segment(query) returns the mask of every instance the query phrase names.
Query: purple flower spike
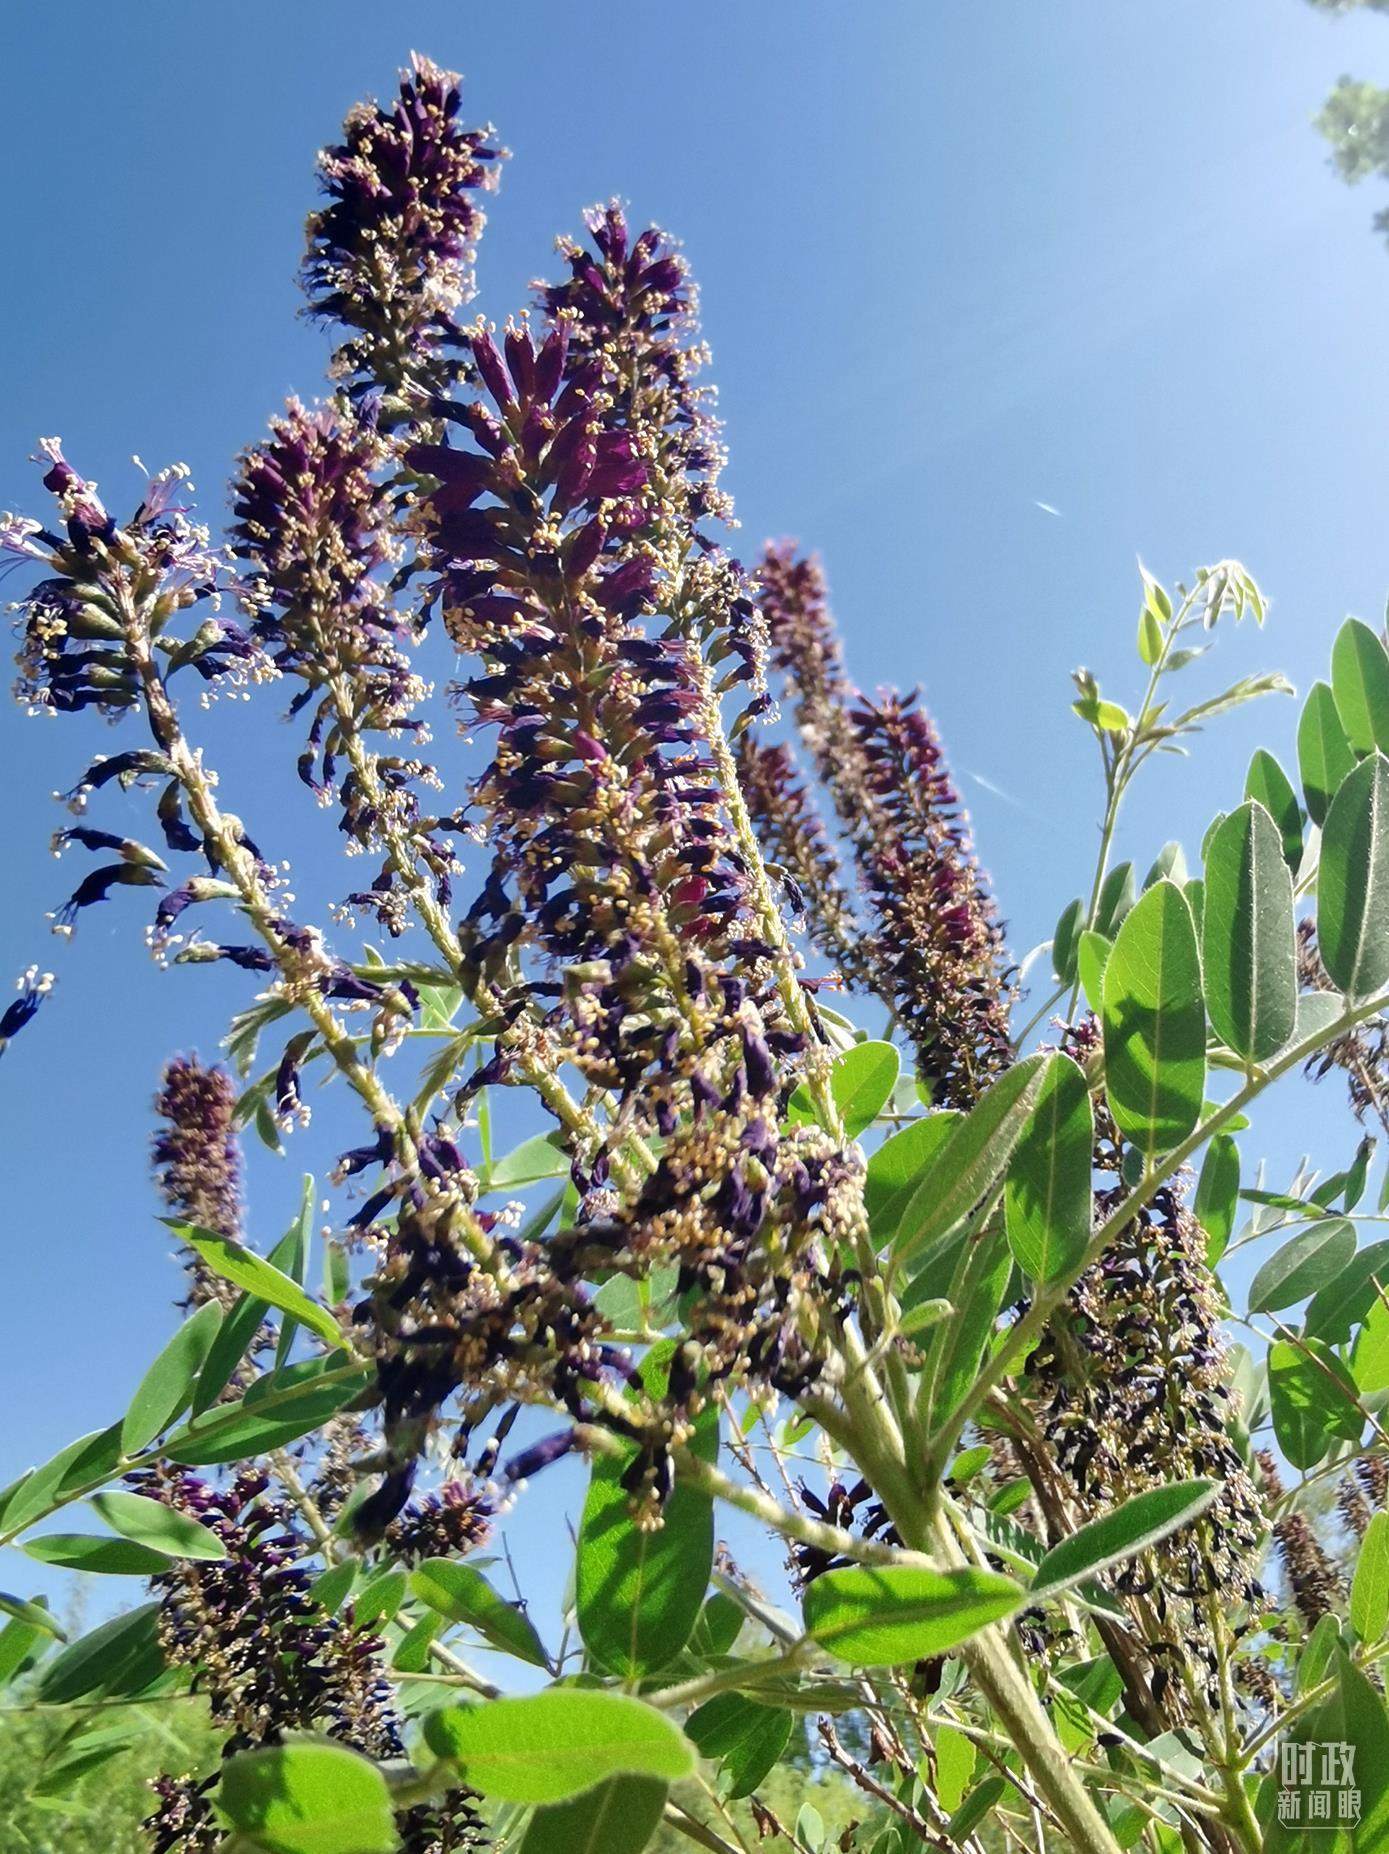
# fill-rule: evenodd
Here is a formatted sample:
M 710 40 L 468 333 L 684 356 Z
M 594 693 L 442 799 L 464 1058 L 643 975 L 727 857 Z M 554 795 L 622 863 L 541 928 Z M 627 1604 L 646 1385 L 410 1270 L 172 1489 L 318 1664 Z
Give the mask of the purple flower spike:
M 460 78 L 415 55 L 392 107 L 367 102 L 355 108 L 344 122 L 342 142 L 323 150 L 317 167 L 328 203 L 309 218 L 302 280 L 312 314 L 349 332 L 333 363 L 355 400 L 376 393 L 378 417 L 410 387 L 431 396 L 448 387 L 459 375 L 455 311 L 473 295 L 475 249 L 486 219 L 476 196 L 496 184 L 502 150 L 494 145 L 491 127 L 469 130 L 460 127 Z

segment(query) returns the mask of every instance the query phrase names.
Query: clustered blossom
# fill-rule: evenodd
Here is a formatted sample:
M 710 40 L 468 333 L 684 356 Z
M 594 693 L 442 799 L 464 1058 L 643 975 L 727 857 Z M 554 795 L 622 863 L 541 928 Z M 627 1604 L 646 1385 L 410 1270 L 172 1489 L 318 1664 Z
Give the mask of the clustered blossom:
M 904 698 L 889 689 L 870 702 L 848 682 L 819 564 L 783 545 L 769 547 L 762 562 L 760 602 L 770 635 L 772 660 L 788 681 L 798 730 L 854 855 L 860 888 L 872 925 L 867 933 L 856 928 L 853 903 L 839 886 L 824 827 L 784 748 L 759 745 L 744 748 L 745 787 L 768 852 L 781 857 L 804 896 L 813 940 L 853 982 L 867 983 L 890 1003 L 916 1046 L 921 1071 L 939 1104 L 967 1107 L 1014 1059 L 1007 1022 L 1014 990 L 1001 926 L 976 861 L 965 815 L 931 723 L 916 692 Z
M 860 855 L 860 872 L 878 926 L 874 954 L 938 1101 L 969 1103 L 1014 1060 L 1008 1022 L 1012 993 L 1002 929 L 980 877 L 963 810 L 946 768 L 938 738 L 915 693 L 905 699 L 886 691 L 875 704 L 863 700 L 852 713 L 877 827 L 874 850 Z
M 869 949 L 843 882 L 840 861 L 824 822 L 797 771 L 790 747 L 784 743 L 764 743 L 750 729 L 738 741 L 738 778 L 761 840 L 796 915 L 802 919 L 813 946 L 850 982 L 871 989 L 875 977 Z
M 1041 1429 L 1081 1517 L 1090 1517 L 1152 1487 L 1208 1476 L 1220 1485 L 1219 1497 L 1204 1516 L 1168 1536 L 1142 1559 L 1112 1574 L 1112 1587 L 1153 1618 L 1158 1640 L 1180 1625 L 1195 1657 L 1205 1659 L 1214 1679 L 1215 1665 L 1201 1606 L 1213 1596 L 1253 1617 L 1261 1611 L 1265 1596 L 1253 1573 L 1266 1525 L 1263 1503 L 1230 1431 L 1238 1411 L 1233 1400 L 1219 1293 L 1205 1261 L 1205 1235 L 1175 1186 L 1165 1186 L 1075 1286 L 1028 1362 L 1026 1381 Z M 1102 1218 L 1120 1201 L 1122 1186 L 1097 1194 L 1096 1213 Z M 1167 1671 L 1154 1659 L 1155 1691 L 1167 1685 Z
M 206 1697 L 213 1721 L 230 1732 L 222 1755 L 280 1741 L 285 1732 L 320 1730 L 374 1759 L 403 1756 L 402 1723 L 380 1663 L 384 1643 L 368 1629 L 354 1624 L 349 1609 L 340 1619 L 328 1615 L 312 1596 L 313 1573 L 304 1565 L 305 1545 L 282 1506 L 268 1494 L 265 1473 L 249 1468 L 219 1491 L 190 1475 L 155 1471 L 139 1480 L 142 1492 L 198 1520 L 220 1540 L 228 1555 L 217 1561 L 182 1560 L 151 1582 L 160 1599 L 159 1638 L 168 1665 L 188 1670 L 195 1689 Z M 157 1854 L 202 1854 L 211 1821 L 208 1796 L 216 1777 L 201 1782 L 164 1777 L 155 1786 L 160 1805 L 145 1826 Z M 485 1846 L 471 1792 L 459 1789 L 446 1796 L 438 1815 L 459 1827 L 459 1839 L 435 1843 L 443 1847 Z M 431 1842 L 419 1838 L 409 1845 L 425 1850 Z
M 152 1152 L 160 1195 L 174 1216 L 234 1241 L 241 1241 L 243 1212 L 240 1145 L 235 1125 L 236 1088 L 229 1074 L 220 1067 L 203 1065 L 196 1057 L 175 1057 L 165 1067 L 154 1105 L 162 1123 L 153 1140 Z M 214 1299 L 229 1307 L 237 1291 L 196 1255 L 187 1264 L 192 1306 Z
M 222 1067 L 204 1065 L 195 1057 L 175 1057 L 166 1065 L 154 1106 L 163 1123 L 153 1140 L 153 1158 L 161 1194 L 174 1215 L 231 1240 L 242 1240 L 241 1155 L 235 1125 L 236 1087 L 230 1075 Z
M 233 550 L 248 564 L 242 597 L 253 615 L 252 630 L 278 671 L 303 684 L 290 707 L 294 714 L 312 705 L 308 740 L 299 760 L 299 775 L 324 802 L 335 794 L 341 803 L 341 829 L 353 848 L 378 851 L 384 840 L 407 845 L 406 855 L 429 871 L 440 905 L 448 905 L 455 862 L 448 832 L 454 821 L 421 816 L 418 787 L 438 783 L 433 768 L 415 755 L 367 747 L 372 734 L 425 744 L 429 731 L 414 711 L 429 691 L 412 669 L 404 644 L 414 641 L 410 627 L 394 609 L 382 571 L 397 556 L 390 499 L 377 477 L 392 454 L 383 440 L 349 413 L 326 407 L 311 411 L 291 400 L 283 417 L 272 420 L 269 438 L 245 452 L 234 488 Z M 370 909 L 391 933 L 403 932 L 406 911 L 394 851 L 388 853 L 370 890 L 350 899 Z
M 1347 1594 L 1345 1581 L 1320 1542 L 1308 1517 L 1295 1508 L 1287 1508 L 1275 1519 L 1272 1528 L 1273 1542 L 1294 1605 L 1309 1631 L 1322 1617 L 1342 1608 Z M 1256 1456 L 1269 1506 L 1278 1507 L 1286 1495 L 1273 1452 L 1263 1449 Z
M 92 706 L 112 720 L 143 709 L 157 745 L 96 758 L 67 799 L 80 817 L 92 791 L 114 780 L 123 787 L 163 780 L 155 818 L 170 851 L 204 854 L 214 878 L 220 873 L 220 852 L 189 821 L 185 777 L 170 754 L 168 687 L 176 675 L 191 669 L 206 685 L 223 686 L 270 673 L 256 640 L 217 610 L 223 588 L 231 579 L 228 563 L 177 499 L 185 477 L 179 468 L 149 479 L 141 505 L 123 528 L 108 515 L 93 486 L 66 462 L 56 439 L 40 446 L 49 466 L 43 478 L 61 517 L 63 533 L 8 519 L 0 527 L 0 543 L 42 565 L 49 573 L 18 602 L 23 634 L 17 695 L 33 712 L 74 713 Z M 168 866 L 156 852 L 134 839 L 79 824 L 55 834 L 55 854 L 73 846 L 116 857 L 90 872 L 53 916 L 57 933 L 72 934 L 79 913 L 123 886 L 164 888 Z M 206 887 L 209 893 L 230 892 L 214 880 L 197 878 L 164 896 L 156 920 L 156 933 Z M 210 609 L 189 636 L 172 629 L 178 614 L 205 601 Z
M 603 389 L 612 395 L 619 423 L 644 437 L 646 453 L 663 489 L 679 502 L 678 518 L 687 524 L 732 518 L 731 500 L 716 485 L 726 459 L 713 386 L 694 383 L 710 356 L 698 333 L 698 294 L 683 255 L 663 231 L 651 226 L 633 238 L 620 204 L 614 200 L 583 215 L 593 248 L 564 237 L 558 247 L 571 273 L 561 285 L 537 285 L 540 301 L 552 322 L 567 324 L 574 355 L 597 362 Z
M 1384 1509 L 1389 1498 L 1389 1460 L 1382 1453 L 1375 1452 L 1357 1457 L 1353 1471 L 1340 1480 L 1337 1487 L 1337 1508 L 1349 1532 L 1359 1539 L 1363 1539 L 1376 1512 Z
M 131 637 L 131 612 L 146 613 L 148 642 L 156 644 L 177 612 L 216 596 L 229 577 L 225 560 L 177 499 L 186 473 L 177 467 L 150 479 L 139 507 L 123 527 L 108 514 L 93 484 L 76 472 L 63 456 L 59 439 L 49 438 L 39 445 L 48 466 L 42 481 L 55 500 L 62 532 L 6 517 L 0 525 L 0 547 L 49 570 L 20 603 L 24 624 L 17 695 L 32 709 L 71 713 L 91 706 L 112 717 L 140 700 L 139 641 Z M 256 651 L 244 631 L 213 613 L 193 638 L 177 645 L 162 644 L 173 668 L 191 667 L 207 682 L 255 668 Z
M 598 389 L 609 403 L 606 423 L 624 434 L 645 467 L 643 550 L 655 563 L 668 636 L 685 638 L 699 648 L 715 700 L 740 688 L 746 703 L 731 725 L 733 735 L 772 707 L 765 680 L 766 628 L 746 574 L 702 524 L 731 525 L 733 501 L 717 484 L 726 459 L 715 386 L 698 381 L 710 354 L 699 333 L 697 289 L 677 244 L 655 226 L 634 236 L 618 201 L 585 212 L 591 247 L 567 238 L 558 242 L 571 274 L 562 284 L 535 286 L 550 326 L 565 328 L 572 360 L 593 365 Z
M 597 1082 L 627 1090 L 645 1068 L 698 1038 L 703 969 L 730 958 L 754 963 L 762 953 L 747 913 L 745 857 L 732 837 L 703 729 L 708 720 L 700 657 L 682 638 L 653 636 L 641 619 L 660 598 L 661 564 L 646 544 L 648 468 L 630 431 L 614 424 L 596 363 L 572 358 L 562 322 L 537 345 L 524 327 L 508 333 L 505 358 L 485 331 L 475 337 L 476 358 L 497 410 L 477 401 L 455 411 L 481 448 L 416 447 L 409 460 L 440 483 L 427 506 L 427 540 L 439 571 L 437 595 L 456 646 L 483 663 L 464 689 L 480 727 L 497 729 L 498 750 L 475 790 L 494 852 L 493 875 L 469 913 L 471 957 L 488 979 L 506 984 L 520 943 L 541 950 L 570 973 L 568 1007 L 579 1034 L 573 1057 Z
M 394 1556 L 416 1561 L 434 1557 L 462 1558 L 485 1545 L 490 1537 L 497 1506 L 488 1494 L 465 1480 L 451 1479 L 420 1501 L 410 1504 L 391 1527 L 387 1537 Z
M 688 479 L 713 468 L 706 439 L 692 448 L 683 373 L 669 360 L 654 402 L 630 384 L 650 378 L 653 353 L 670 355 L 663 317 L 688 339 L 688 309 L 673 295 L 683 276 L 654 235 L 625 249 L 626 230 L 611 212 L 597 221 L 601 260 L 559 299 L 544 333 L 513 325 L 501 345 L 479 327 L 472 348 L 485 394 L 442 410 L 470 443 L 410 447 L 406 464 L 436 484 L 420 508 L 421 540 L 436 574 L 431 594 L 459 651 L 481 663 L 461 689 L 479 730 L 496 729 L 497 748 L 473 791 L 494 864 L 462 930 L 468 967 L 511 1011 L 544 1010 L 546 1031 L 591 1086 L 613 1096 L 617 1140 L 655 1134 L 664 1147 L 636 1191 L 610 1192 L 608 1153 L 577 1173 L 586 1213 L 533 1267 L 523 1244 L 512 1268 L 522 1299 L 471 1313 L 443 1375 L 458 1371 L 458 1352 L 482 1345 L 479 1363 L 524 1354 L 513 1324 L 538 1322 L 583 1369 L 550 1372 L 551 1392 L 578 1416 L 577 1393 L 616 1366 L 579 1283 L 597 1267 L 635 1273 L 674 1260 L 682 1288 L 696 1286 L 695 1359 L 667 1402 L 694 1407 L 702 1371 L 754 1375 L 798 1389 L 817 1368 L 803 1331 L 809 1284 L 829 1271 L 836 1244 L 862 1226 L 861 1164 L 813 1129 L 778 1134 L 779 1105 L 803 1046 L 776 984 L 776 959 L 750 897 L 748 856 L 732 828 L 716 744 L 722 684 L 758 682 L 757 626 L 732 615 L 744 596 L 737 569 L 695 544 L 694 513 L 710 506 Z M 419 1243 L 409 1228 L 392 1240 L 376 1293 L 426 1331 L 443 1327 L 437 1299 L 454 1291 L 437 1253 L 421 1272 Z M 625 290 L 637 306 L 615 331 L 599 312 Z M 479 1072 L 479 1084 L 507 1079 L 505 1054 Z M 711 689 L 710 660 L 723 652 L 733 665 Z M 651 1460 L 651 1484 L 660 1487 L 669 1469 Z
M 401 77 L 397 99 L 388 107 L 369 101 L 354 108 L 343 125 L 343 140 L 320 153 L 317 171 L 327 203 L 309 217 L 303 280 L 311 314 L 352 331 L 335 355 L 334 369 L 354 399 L 382 393 L 399 400 L 411 387 L 427 395 L 445 388 L 458 377 L 456 310 L 472 296 L 475 249 L 486 219 L 477 194 L 496 185 L 501 154 L 490 125 L 473 131 L 460 126 L 461 78 L 417 54 Z

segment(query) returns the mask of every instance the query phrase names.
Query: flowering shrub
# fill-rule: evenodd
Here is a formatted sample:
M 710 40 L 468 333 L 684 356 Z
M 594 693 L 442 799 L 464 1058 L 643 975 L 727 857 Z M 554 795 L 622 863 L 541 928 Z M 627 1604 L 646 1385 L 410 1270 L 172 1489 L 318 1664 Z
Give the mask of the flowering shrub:
M 749 566 L 730 554 L 722 446 L 687 263 L 668 236 L 600 206 L 531 305 L 503 328 L 463 318 L 500 149 L 461 121 L 458 79 L 417 58 L 390 106 L 360 105 L 322 160 L 303 283 L 336 344 L 326 402 L 289 405 L 240 461 L 225 545 L 196 521 L 177 467 L 149 480 L 132 515 L 114 515 L 54 439 L 42 442 L 44 517 L 4 517 L 0 544 L 29 575 L 19 601 L 21 700 L 49 715 L 93 709 L 122 724 L 119 750 L 77 768 L 58 845 L 95 858 L 54 921 L 69 936 L 96 903 L 146 908 L 154 952 L 171 965 L 229 962 L 248 976 L 220 1066 L 177 1055 L 158 1084 L 155 1172 L 186 1267 L 185 1317 L 121 1417 L 0 1493 L 0 1541 L 46 1564 L 148 1580 L 148 1598 L 69 1642 L 45 1604 L 5 1595 L 0 1670 L 19 1704 L 72 1713 L 39 1781 L 57 1798 L 124 1742 L 109 1722 L 123 1704 L 201 1695 L 222 1747 L 211 1765 L 150 1772 L 149 1848 L 343 1854 L 500 1847 L 637 1854 L 660 1833 L 727 1854 L 756 1836 L 810 1854 L 829 1844 L 814 1806 L 783 1822 L 759 1792 L 802 1718 L 858 1810 L 838 1849 L 1250 1849 L 1301 1846 L 1300 1753 L 1333 1744 L 1363 1849 L 1389 1834 L 1389 1730 L 1377 1668 L 1389 1651 L 1387 1242 L 1356 1246 L 1372 1141 L 1333 1177 L 1242 1189 L 1244 1109 L 1290 1071 L 1340 1072 L 1358 1120 L 1383 1122 L 1389 973 L 1389 652 L 1369 627 L 1348 623 L 1299 725 L 1299 791 L 1267 752 L 1189 870 L 1170 844 L 1144 879 L 1110 857 L 1119 810 L 1138 768 L 1230 707 L 1288 686 L 1264 675 L 1182 709 L 1179 676 L 1216 627 L 1265 612 L 1251 576 L 1224 561 L 1173 594 L 1144 577 L 1137 644 L 1146 687 L 1131 713 L 1079 671 L 1074 709 L 1099 746 L 1106 803 L 1095 880 L 1024 970 L 1014 962 L 937 735 L 917 693 L 853 687 L 818 562 L 780 545 Z M 357 868 L 326 921 L 298 915 L 268 819 L 243 816 L 197 738 L 198 692 L 287 704 L 300 778 Z M 549 1641 L 489 1568 L 528 1482 L 572 1452 L 589 1465 L 564 1638 Z M 350 1117 L 318 1260 L 314 1186 L 278 1244 L 243 1220 L 240 1138 L 291 1136 L 311 1069 Z M 715 1536 L 722 1504 L 784 1540 L 791 1603 L 768 1601 Z M 420 665 L 449 650 L 475 772 L 447 790 L 429 757 L 439 706 Z M 539 1132 L 497 1158 L 485 1129 L 497 1096 L 534 1102 Z M 1278 1232 L 1241 1311 L 1226 1296 L 1223 1259 Z M 0 1019 L 0 1045 L 24 1031 L 52 986 L 35 968 Z M 499 1687 L 472 1665 L 482 1647 L 516 1664 Z M 80 1501 L 103 1530 L 53 1530 Z

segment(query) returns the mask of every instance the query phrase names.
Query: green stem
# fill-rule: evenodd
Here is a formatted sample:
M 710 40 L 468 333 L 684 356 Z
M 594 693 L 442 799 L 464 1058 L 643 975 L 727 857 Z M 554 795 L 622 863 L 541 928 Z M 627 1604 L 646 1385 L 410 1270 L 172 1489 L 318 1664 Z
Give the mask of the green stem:
M 668 1688 L 645 1692 L 643 1696 L 650 1705 L 665 1710 L 693 1707 L 720 1693 L 754 1687 L 783 1674 L 797 1672 L 814 1654 L 816 1645 L 810 1637 L 802 1637 L 781 1654 L 752 1665 L 741 1663 L 719 1669 Z
M 670 1827 L 690 1841 L 714 1854 L 740 1854 L 739 1850 L 731 1843 L 674 1803 L 667 1802 L 663 1818 Z

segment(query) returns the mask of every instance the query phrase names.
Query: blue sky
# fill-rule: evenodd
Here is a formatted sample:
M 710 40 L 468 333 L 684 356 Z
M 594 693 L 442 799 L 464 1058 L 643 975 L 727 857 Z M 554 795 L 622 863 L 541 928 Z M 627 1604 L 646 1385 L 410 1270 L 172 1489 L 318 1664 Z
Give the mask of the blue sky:
M 922 0 L 654 7 L 631 1 L 484 9 L 411 0 L 176 9 L 73 3 L 14 12 L 0 84 L 0 169 L 8 178 L 0 336 L 0 507 L 37 507 L 34 438 L 54 431 L 119 510 L 138 494 L 130 459 L 187 461 L 215 520 L 232 458 L 288 392 L 318 392 L 325 344 L 296 314 L 295 276 L 314 154 L 358 95 L 386 91 L 413 46 L 465 72 L 468 115 L 493 119 L 512 151 L 481 253 L 481 307 L 500 319 L 552 265 L 552 237 L 614 191 L 682 237 L 701 280 L 746 547 L 789 533 L 822 551 L 857 680 L 923 682 L 964 787 L 1019 953 L 1044 936 L 1092 866 L 1099 795 L 1087 733 L 1068 711 L 1070 670 L 1088 662 L 1118 700 L 1135 686 L 1136 556 L 1169 582 L 1224 554 L 1244 558 L 1273 600 L 1269 630 L 1225 634 L 1206 681 L 1277 666 L 1306 688 L 1347 611 L 1378 621 L 1389 584 L 1389 256 L 1368 225 L 1381 200 L 1335 182 L 1309 120 L 1339 73 L 1389 74 L 1389 21 L 1331 21 L 1297 0 L 1089 0 L 954 7 Z M 5 779 L 0 976 L 38 959 L 61 975 L 54 1002 L 0 1065 L 8 1338 L 0 1360 L 0 1479 L 116 1414 L 169 1325 L 177 1277 L 154 1219 L 145 1158 L 158 1065 L 172 1048 L 213 1049 L 221 1014 L 246 994 L 234 975 L 154 971 L 141 945 L 146 911 L 128 896 L 88 915 L 73 946 L 49 941 L 44 917 L 77 879 L 49 859 L 46 797 L 115 739 L 103 727 L 27 720 L 15 709 L 0 720 Z M 1223 723 L 1190 763 L 1165 760 L 1133 804 L 1121 847 L 1144 865 L 1173 834 L 1194 850 L 1212 812 L 1236 799 L 1255 744 L 1290 755 L 1296 709 L 1286 700 Z M 292 752 L 269 703 L 238 739 L 222 711 L 209 726 L 253 834 L 312 843 L 281 792 Z M 1261 1127 L 1281 1175 L 1312 1140 L 1329 1169 L 1350 1155 L 1331 1102 L 1295 1088 Z M 341 1142 L 319 1130 L 284 1165 L 258 1159 L 250 1181 L 254 1236 L 271 1241 L 290 1216 L 300 1170 Z

